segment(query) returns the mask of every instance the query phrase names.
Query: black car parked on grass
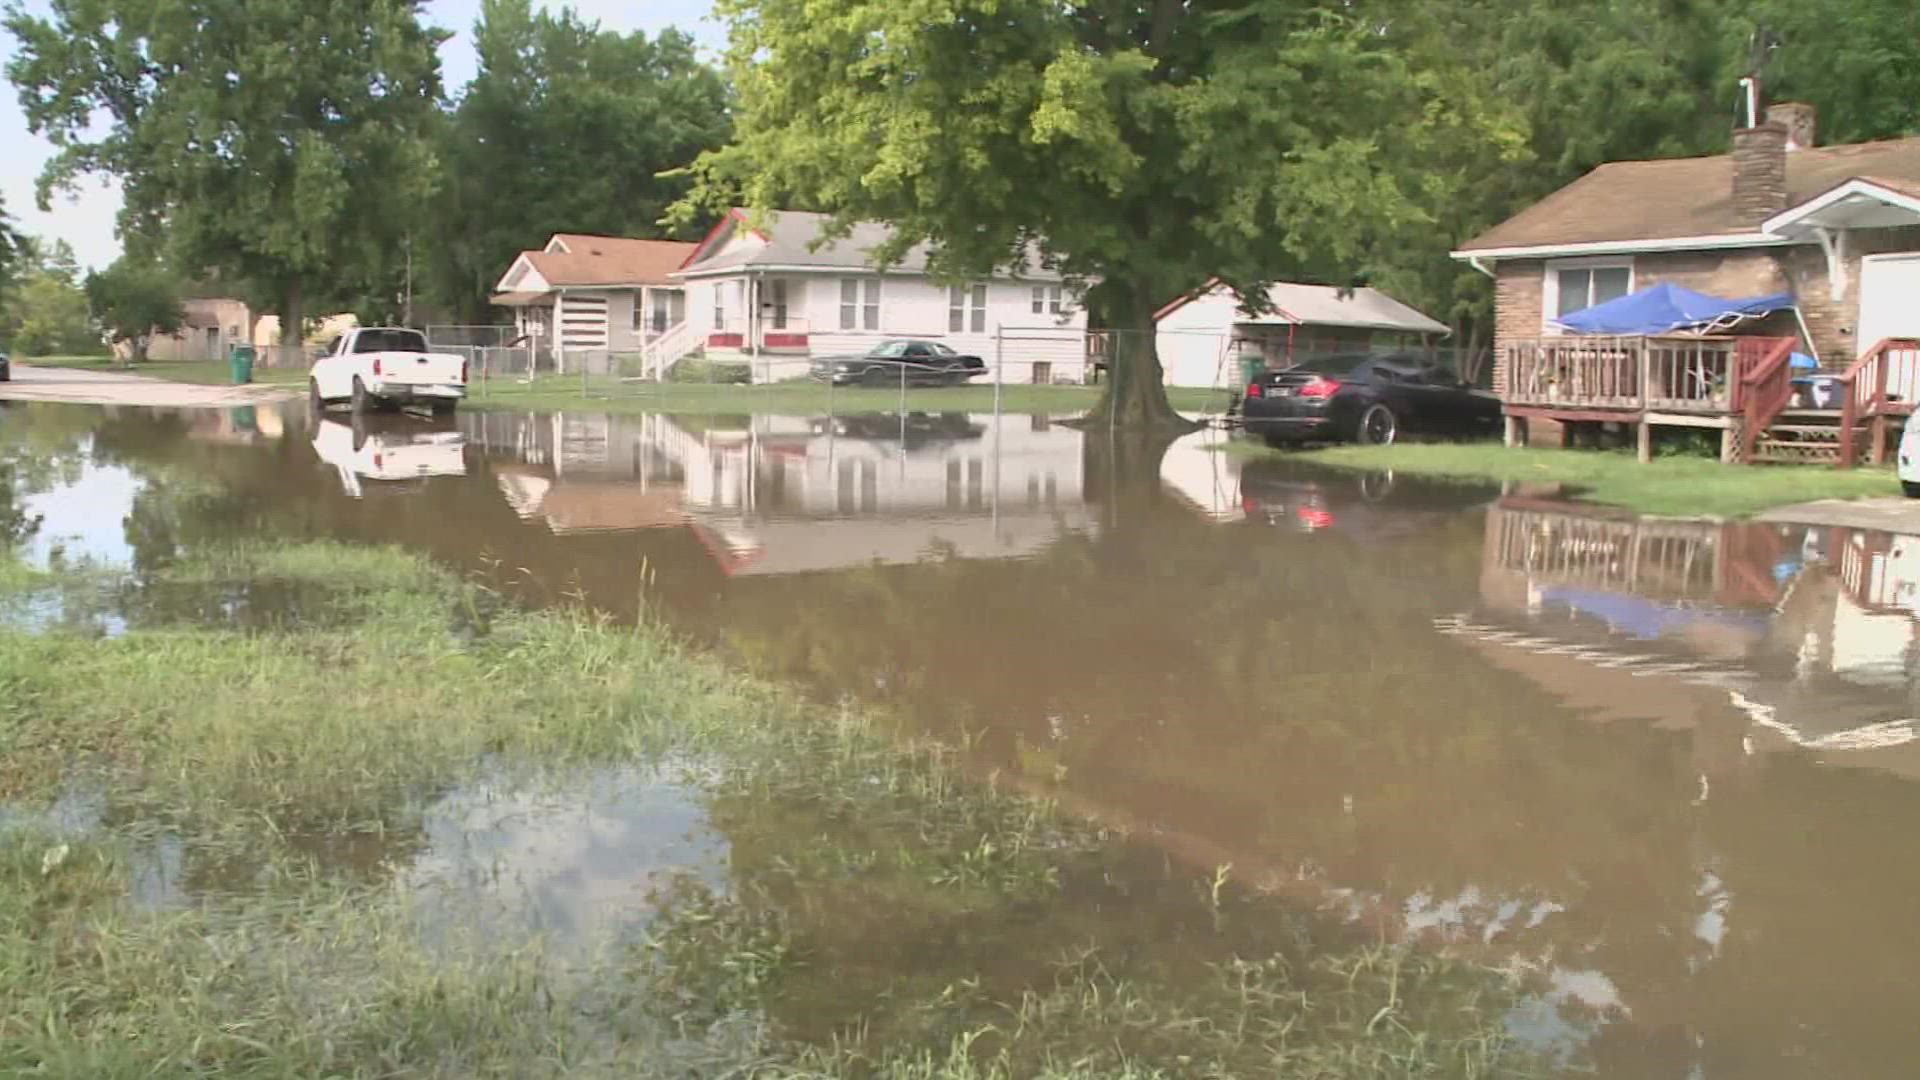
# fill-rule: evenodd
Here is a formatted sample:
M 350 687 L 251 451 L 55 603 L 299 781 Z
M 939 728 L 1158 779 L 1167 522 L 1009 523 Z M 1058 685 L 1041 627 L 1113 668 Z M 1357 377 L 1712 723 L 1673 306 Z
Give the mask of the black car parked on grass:
M 1498 431 L 1503 412 L 1496 396 L 1464 385 L 1450 369 L 1414 354 L 1396 355 L 1341 354 L 1315 358 L 1288 369 L 1259 375 L 1246 387 L 1241 412 L 1246 430 L 1277 446 L 1307 442 L 1349 441 L 1383 446 L 1408 433 L 1458 437 L 1488 436 Z
M 986 365 L 980 357 L 962 354 L 941 342 L 917 339 L 889 339 L 879 343 L 864 356 L 816 359 L 811 366 L 812 378 L 836 385 L 861 384 L 887 386 L 904 382 L 911 385 L 959 385 L 986 372 Z

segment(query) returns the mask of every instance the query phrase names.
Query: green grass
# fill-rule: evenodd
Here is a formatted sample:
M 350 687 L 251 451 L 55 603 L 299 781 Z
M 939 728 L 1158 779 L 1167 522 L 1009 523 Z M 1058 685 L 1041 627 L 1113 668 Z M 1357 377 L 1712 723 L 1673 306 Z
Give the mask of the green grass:
M 121 373 L 169 381 L 199 385 L 231 385 L 230 367 L 226 361 L 151 361 L 129 365 L 111 357 L 66 357 L 21 358 L 20 363 L 27 366 Z M 253 374 L 254 382 L 269 385 L 304 385 L 307 375 L 305 368 L 269 368 L 256 365 Z
M 198 552 L 142 581 L 142 588 L 273 587 L 326 595 L 352 622 L 295 623 L 258 633 L 159 618 L 115 638 L 0 630 L 0 808 L 32 811 L 76 787 L 106 794 L 101 824 L 78 836 L 0 820 L 0 1074 L 72 1076 L 717 1075 L 924 1078 L 1255 1076 L 1484 1077 L 1523 1071 L 1501 1023 L 1517 987 L 1480 965 L 1344 936 L 1277 898 L 1199 873 L 1176 885 L 1162 856 L 969 771 L 954 748 L 897 734 L 881 715 L 809 704 L 784 687 L 734 672 L 653 625 L 620 628 L 575 610 L 524 612 L 406 552 L 330 544 L 251 544 Z M 581 767 L 688 762 L 711 828 L 729 844 L 724 895 L 685 880 L 661 890 L 643 939 L 562 961 L 533 933 L 518 941 L 454 925 L 428 936 L 409 891 L 313 860 L 313 839 L 408 835 L 434 797 L 481 775 L 528 775 L 559 784 Z M 181 910 L 149 911 L 126 904 L 143 848 L 166 836 L 184 869 L 247 867 Z M 55 572 L 0 575 L 0 601 L 35 594 Z M 1144 907 L 1124 883 L 1137 860 L 1166 898 Z
M 1686 456 L 1662 457 L 1643 465 L 1628 451 L 1513 449 L 1495 444 L 1406 444 L 1387 447 L 1342 446 L 1301 452 L 1274 450 L 1250 441 L 1234 441 L 1227 452 L 1252 458 L 1279 457 L 1349 470 L 1391 470 L 1397 473 L 1521 485 L 1563 485 L 1578 498 L 1647 514 L 1728 518 L 1744 517 L 1774 507 L 1822 499 L 1849 499 L 1900 494 L 1890 470 L 1865 468 L 1848 471 L 1816 466 L 1730 466 L 1708 458 Z
M 755 385 L 687 383 L 626 383 L 603 377 L 589 378 L 583 391 L 579 376 L 544 375 L 529 384 L 500 378 L 472 387 L 465 408 L 546 411 L 572 410 L 619 413 L 681 413 L 815 415 L 827 413 L 892 412 L 903 407 L 899 389 L 833 388 L 809 381 Z M 1019 413 L 1078 413 L 1092 409 L 1102 393 L 1099 387 L 1009 385 L 1001 388 L 1001 409 Z M 945 388 L 907 388 L 904 407 L 910 411 L 988 412 L 994 408 L 995 390 L 990 384 Z M 1229 396 L 1224 391 L 1170 388 L 1169 395 L 1175 407 L 1188 412 L 1222 412 Z

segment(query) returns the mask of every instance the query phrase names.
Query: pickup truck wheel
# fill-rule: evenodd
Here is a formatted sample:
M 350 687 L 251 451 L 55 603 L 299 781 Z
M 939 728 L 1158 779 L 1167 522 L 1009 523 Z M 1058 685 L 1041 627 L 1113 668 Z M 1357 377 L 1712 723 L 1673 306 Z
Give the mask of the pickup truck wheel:
M 453 416 L 456 410 L 456 402 L 449 400 L 445 401 L 435 401 L 431 403 L 430 408 L 431 414 L 436 418 L 447 418 Z
M 354 376 L 351 393 L 351 409 L 355 416 L 363 416 L 370 412 L 374 407 L 373 399 L 366 389 L 360 377 Z

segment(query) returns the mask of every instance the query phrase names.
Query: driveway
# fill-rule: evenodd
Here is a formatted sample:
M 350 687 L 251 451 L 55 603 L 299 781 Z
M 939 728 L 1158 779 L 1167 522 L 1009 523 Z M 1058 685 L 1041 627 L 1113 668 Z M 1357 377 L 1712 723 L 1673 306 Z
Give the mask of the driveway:
M 1764 522 L 1832 526 L 1920 535 L 1920 499 L 1908 499 L 1897 497 L 1884 497 L 1855 500 L 1824 500 L 1775 508 L 1759 515 L 1757 519 Z
M 229 407 L 280 401 L 297 395 L 289 388 L 258 385 L 242 386 L 206 386 L 174 382 L 122 373 L 13 365 L 11 382 L 0 383 L 0 400 L 35 401 L 112 405 L 179 407 Z

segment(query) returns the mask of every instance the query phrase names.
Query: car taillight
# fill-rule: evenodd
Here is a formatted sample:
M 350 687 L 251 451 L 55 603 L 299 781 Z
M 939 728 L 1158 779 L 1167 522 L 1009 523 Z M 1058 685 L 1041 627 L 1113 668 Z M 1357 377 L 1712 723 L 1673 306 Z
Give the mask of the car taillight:
M 1333 396 L 1341 387 L 1340 382 L 1322 377 L 1316 377 L 1298 390 L 1298 396 L 1309 398 L 1324 398 Z
M 1251 517 L 1257 514 L 1260 510 L 1260 501 L 1253 496 L 1249 495 L 1242 496 L 1241 505 L 1243 513 Z
M 1303 527 L 1309 530 L 1319 530 L 1332 527 L 1336 521 L 1333 513 L 1322 508 L 1310 506 L 1302 506 L 1296 510 L 1296 517 Z
M 373 467 L 376 469 L 380 469 L 383 465 L 383 455 L 379 453 L 373 454 Z
M 377 377 L 382 375 L 382 364 L 380 359 L 376 357 L 373 362 L 372 369 L 372 373 Z
M 1262 387 L 1258 382 L 1248 384 L 1244 395 L 1249 398 L 1257 398 L 1262 397 Z

